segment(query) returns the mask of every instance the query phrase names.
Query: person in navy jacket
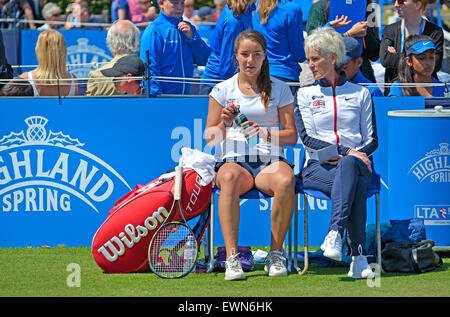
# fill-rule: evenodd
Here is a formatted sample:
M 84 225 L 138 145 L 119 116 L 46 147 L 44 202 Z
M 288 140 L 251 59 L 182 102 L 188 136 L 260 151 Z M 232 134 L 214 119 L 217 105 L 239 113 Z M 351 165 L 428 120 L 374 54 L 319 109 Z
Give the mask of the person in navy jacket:
M 305 49 L 308 62 L 316 83 L 310 86 L 302 87 L 298 90 L 294 111 L 297 129 L 306 151 L 306 165 L 301 174 L 303 188 L 321 191 L 331 197 L 332 209 L 329 231 L 321 247 L 324 256 L 338 261 L 342 260 L 342 237 L 346 231 L 345 239 L 352 259 L 348 276 L 354 278 L 373 278 L 374 274 L 369 266 L 364 253 L 366 217 L 366 194 L 371 180 L 372 166 L 370 157 L 378 146 L 378 140 L 371 96 L 369 90 L 361 85 L 349 82 L 342 70 L 345 54 L 345 48 L 342 36 L 331 27 L 315 29 L 305 42 Z
M 159 0 L 159 4 L 161 11 L 159 15 L 145 30 L 141 38 L 140 57 L 144 62 L 147 62 L 147 51 L 149 59 L 149 70 L 150 74 L 153 78 L 150 82 L 150 94 L 190 94 L 191 82 L 189 79 L 193 77 L 194 65 L 205 65 L 210 54 L 210 48 L 201 38 L 195 28 L 190 22 L 182 20 L 184 8 L 184 0 Z M 155 78 L 154 77 L 171 77 L 173 78 Z
M 298 82 L 301 70 L 299 63 L 305 61 L 303 30 L 303 20 L 301 6 L 294 0 L 258 0 L 256 12 L 253 15 L 252 22 L 254 30 L 261 32 L 265 36 L 267 43 L 267 55 L 270 66 L 270 74 L 286 82 Z M 291 89 L 295 95 L 296 89 L 291 86 Z
M 225 80 L 231 78 L 236 72 L 237 67 L 235 61 L 233 48 L 236 37 L 243 31 L 248 29 L 252 29 L 251 20 L 252 13 L 255 9 L 255 5 L 251 3 L 253 1 L 245 0 L 241 1 L 235 0 L 229 0 L 220 15 L 215 27 L 211 41 L 211 54 L 205 67 L 205 69 L 201 77 L 203 83 L 200 89 L 200 94 L 209 94 L 215 85 L 221 80 Z

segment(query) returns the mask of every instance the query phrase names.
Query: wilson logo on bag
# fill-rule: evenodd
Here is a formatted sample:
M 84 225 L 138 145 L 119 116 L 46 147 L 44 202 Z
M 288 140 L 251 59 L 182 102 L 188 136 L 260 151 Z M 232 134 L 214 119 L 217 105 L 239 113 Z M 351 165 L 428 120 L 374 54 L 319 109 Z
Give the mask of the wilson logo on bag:
M 110 211 L 108 217 L 98 230 L 93 238 L 92 249 L 94 259 L 101 269 L 110 273 L 124 273 L 144 271 L 148 266 L 148 246 L 154 234 L 165 221 L 180 221 L 182 218 L 177 207 L 170 213 L 173 202 L 173 193 L 174 177 L 156 179 L 146 185 L 137 185 L 135 189 L 117 201 Z M 201 186 L 201 178 L 193 169 L 183 171 L 181 202 L 186 220 L 192 219 L 206 211 L 210 204 L 211 192 L 211 184 Z

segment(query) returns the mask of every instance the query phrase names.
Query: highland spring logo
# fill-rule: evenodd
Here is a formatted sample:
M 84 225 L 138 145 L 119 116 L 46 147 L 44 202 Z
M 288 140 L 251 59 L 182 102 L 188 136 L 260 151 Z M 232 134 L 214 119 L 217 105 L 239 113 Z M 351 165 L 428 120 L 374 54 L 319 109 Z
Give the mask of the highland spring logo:
M 0 209 L 4 212 L 35 211 L 71 211 L 71 198 L 75 196 L 98 213 L 97 204 L 101 203 L 108 199 L 114 191 L 115 187 L 122 186 L 127 191 L 131 190 L 130 186 L 113 168 L 96 156 L 82 149 L 83 145 L 80 141 L 60 132 L 47 131 L 45 127 L 48 122 L 47 118 L 40 116 L 32 116 L 25 119 L 27 126 L 27 131 L 13 132 L 0 138 Z
M 112 58 L 102 49 L 94 45 L 88 44 L 89 40 L 88 38 L 78 38 L 77 41 L 78 45 L 68 46 L 67 51 L 67 58 L 69 64 L 75 64 L 69 70 L 79 78 L 87 78 L 90 71 L 97 69 L 96 63 L 100 63 L 109 62 Z
M 427 179 L 433 183 L 446 183 L 450 182 L 450 152 L 448 143 L 440 143 L 438 149 L 435 149 L 425 154 L 425 157 L 416 162 L 411 168 L 408 172 L 408 174 L 412 174 L 421 182 Z

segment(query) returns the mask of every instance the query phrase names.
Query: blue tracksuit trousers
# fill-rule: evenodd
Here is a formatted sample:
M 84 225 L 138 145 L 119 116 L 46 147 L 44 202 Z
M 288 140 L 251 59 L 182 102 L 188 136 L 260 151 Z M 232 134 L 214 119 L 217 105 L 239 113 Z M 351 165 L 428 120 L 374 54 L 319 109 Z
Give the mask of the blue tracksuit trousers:
M 309 160 L 307 165 L 302 172 L 303 184 L 304 189 L 318 190 L 331 197 L 332 207 L 332 212 L 329 226 L 329 230 L 338 230 L 342 237 L 345 229 L 346 231 L 346 241 L 349 252 L 348 256 L 353 256 L 360 255 L 361 249 L 364 253 L 366 217 L 366 195 L 371 179 L 371 174 L 364 163 L 359 159 L 353 156 L 344 156 L 336 166 L 325 164 L 321 166 L 317 160 Z M 357 249 L 361 246 L 360 250 Z

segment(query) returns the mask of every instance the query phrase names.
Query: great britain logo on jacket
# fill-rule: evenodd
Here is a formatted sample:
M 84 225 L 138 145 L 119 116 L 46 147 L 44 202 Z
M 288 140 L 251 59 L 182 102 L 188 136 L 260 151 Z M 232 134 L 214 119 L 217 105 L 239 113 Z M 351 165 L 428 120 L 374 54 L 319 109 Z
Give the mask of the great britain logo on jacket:
M 325 101 L 320 99 L 316 100 L 314 100 L 312 104 L 312 106 L 314 110 L 322 108 L 325 108 Z

